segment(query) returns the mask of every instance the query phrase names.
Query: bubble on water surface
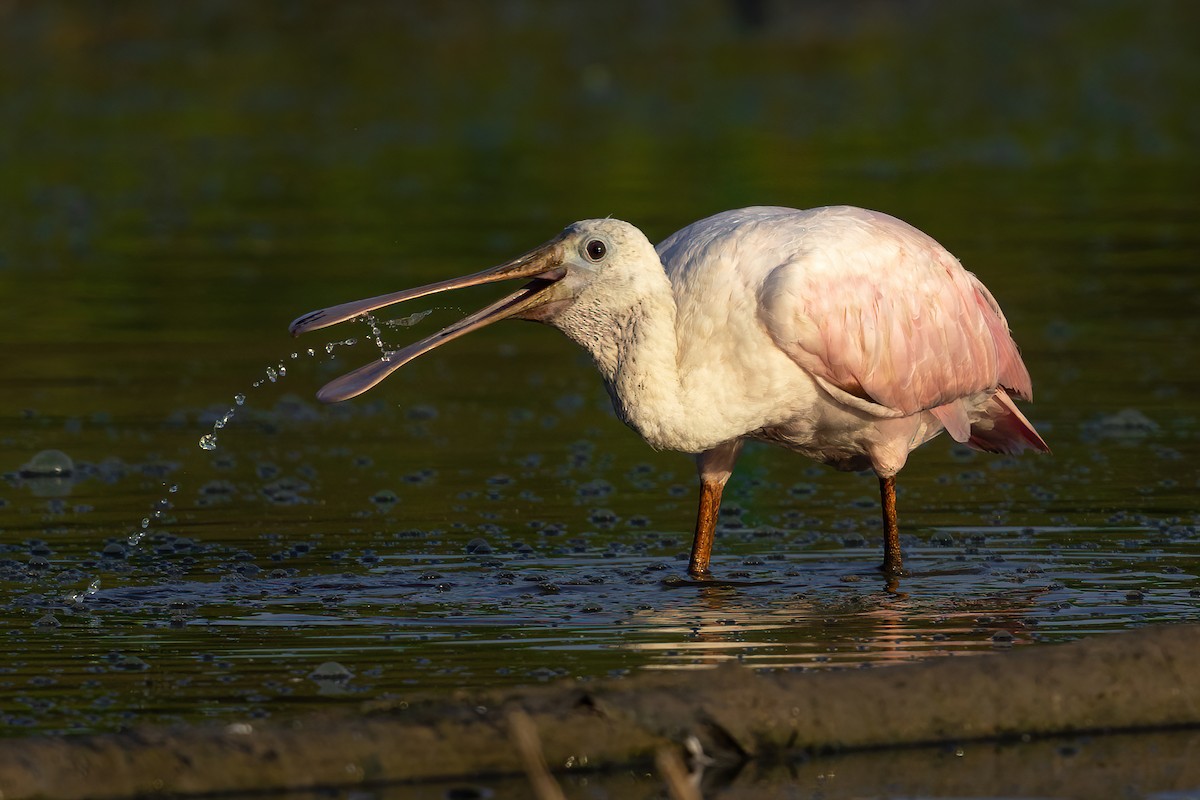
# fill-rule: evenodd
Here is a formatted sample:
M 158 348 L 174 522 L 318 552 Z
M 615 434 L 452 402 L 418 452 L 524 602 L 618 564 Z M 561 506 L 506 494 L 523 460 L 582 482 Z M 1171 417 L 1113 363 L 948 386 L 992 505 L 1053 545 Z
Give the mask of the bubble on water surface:
M 114 541 L 108 543 L 101 552 L 101 556 L 106 559 L 112 559 L 117 560 L 126 558 L 128 554 L 126 547 L 119 542 Z
M 56 497 L 70 494 L 73 488 L 76 470 L 73 460 L 66 454 L 59 450 L 49 449 L 38 452 L 18 470 L 18 474 L 36 497 Z
M 353 677 L 353 673 L 343 665 L 335 661 L 321 663 L 308 677 L 312 680 L 322 682 L 343 682 L 348 680 Z
M 1159 425 L 1138 409 L 1128 408 L 1112 414 L 1103 415 L 1084 424 L 1084 432 L 1095 438 L 1133 439 L 1153 435 L 1161 429 Z
M 114 669 L 128 671 L 144 671 L 150 669 L 150 664 L 141 658 L 136 656 L 117 654 L 116 658 L 111 660 Z
M 955 540 L 951 532 L 942 530 L 931 533 L 929 540 L 930 544 L 937 547 L 951 547 L 955 545 Z
M 489 543 L 483 538 L 475 538 L 466 544 L 466 552 L 472 554 L 481 555 L 493 553 L 493 549 Z
M 38 452 L 20 468 L 19 473 L 22 478 L 69 477 L 75 472 L 74 463 L 70 456 L 59 450 L 49 449 Z

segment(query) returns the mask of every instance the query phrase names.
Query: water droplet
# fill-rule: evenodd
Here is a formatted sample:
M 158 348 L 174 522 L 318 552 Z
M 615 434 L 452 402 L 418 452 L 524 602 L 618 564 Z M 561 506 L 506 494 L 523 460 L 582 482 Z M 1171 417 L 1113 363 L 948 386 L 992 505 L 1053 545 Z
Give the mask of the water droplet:
M 278 367 L 278 376 L 282 377 L 286 376 L 287 372 L 286 367 L 281 363 Z
M 381 329 L 378 321 L 372 314 L 364 314 L 363 319 L 368 325 L 370 329 L 370 339 L 381 352 L 387 349 L 382 339 Z
M 73 592 L 66 594 L 65 599 L 70 603 L 77 604 L 81 604 L 86 597 L 96 594 L 99 589 L 100 585 L 99 579 L 94 579 L 84 592 Z
M 210 451 L 216 449 L 217 445 L 217 438 L 214 434 L 206 434 L 200 438 L 199 445 L 202 449 Z
M 299 355 L 299 353 L 298 352 L 294 352 L 290 354 L 290 358 L 293 359 L 298 359 Z
M 330 342 L 325 345 L 326 354 L 332 354 L 335 348 L 341 346 L 353 346 L 357 343 L 357 339 L 353 338 L 340 341 Z
M 268 367 L 266 371 L 267 378 L 273 383 L 277 381 L 278 377 L 278 373 L 276 371 L 274 367 Z
M 172 484 L 168 489 L 169 494 L 170 493 L 176 493 L 178 490 L 178 486 L 174 484 Z
M 148 517 L 144 517 L 141 522 L 141 527 L 144 529 L 148 528 L 150 524 L 150 520 Z
M 239 406 L 243 405 L 246 399 L 245 395 L 239 393 L 234 396 L 235 403 Z
M 135 546 L 144 538 L 145 534 L 141 532 L 136 532 L 127 536 L 127 541 L 130 546 Z

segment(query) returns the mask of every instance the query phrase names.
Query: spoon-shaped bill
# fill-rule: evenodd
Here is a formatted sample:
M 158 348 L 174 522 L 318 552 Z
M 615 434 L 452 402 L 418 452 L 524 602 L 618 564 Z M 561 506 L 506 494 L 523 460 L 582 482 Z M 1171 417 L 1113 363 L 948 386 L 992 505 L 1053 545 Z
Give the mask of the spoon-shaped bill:
M 412 289 L 347 303 L 312 312 L 296 319 L 289 328 L 294 335 L 315 330 L 354 318 L 379 308 L 445 291 L 512 279 L 533 278 L 525 287 L 412 345 L 386 354 L 381 358 L 332 381 L 318 392 L 318 399 L 329 403 L 345 400 L 366 392 L 409 361 L 443 344 L 499 320 L 515 316 L 556 299 L 553 289 L 566 274 L 558 238 L 505 264 L 467 276 L 447 280 Z
M 509 262 L 474 274 L 446 280 L 415 288 L 350 302 L 310 312 L 301 316 L 292 322 L 288 329 L 294 336 L 350 320 L 380 308 L 446 291 L 506 280 L 533 277 L 554 271 L 563 261 L 557 238 Z
M 368 391 L 398 369 L 418 357 L 448 342 L 500 320 L 515 316 L 546 301 L 545 292 L 554 282 L 539 280 L 467 317 L 407 347 L 385 354 L 382 358 L 335 379 L 323 387 L 317 394 L 318 399 L 327 403 L 340 402 Z

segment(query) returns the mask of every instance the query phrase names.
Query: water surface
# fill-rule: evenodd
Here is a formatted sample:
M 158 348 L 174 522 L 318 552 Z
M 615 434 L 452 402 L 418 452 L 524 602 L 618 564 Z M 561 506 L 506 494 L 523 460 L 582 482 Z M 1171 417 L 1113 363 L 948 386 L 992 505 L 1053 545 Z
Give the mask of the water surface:
M 874 668 L 927 657 L 965 657 L 1200 617 L 1197 504 L 1200 217 L 1197 213 L 1195 9 L 1186 3 L 976 7 L 873 4 L 753 12 L 757 5 L 621 6 L 602 18 L 583 8 L 499 3 L 469 21 L 449 7 L 351 9 L 299 5 L 278 18 L 269 10 L 200 3 L 100 11 L 72 4 L 3 8 L 0 293 L 7 301 L 0 450 L 0 620 L 8 655 L 0 669 L 0 734 L 107 731 L 138 723 L 285 717 L 318 706 L 570 677 L 589 681 L 650 669 L 694 669 L 732 658 L 762 669 Z M 576 218 L 614 214 L 640 225 L 654 240 L 707 213 L 753 203 L 811 206 L 844 202 L 887 210 L 932 233 L 985 281 L 1004 307 L 1034 378 L 1037 402 L 1026 411 L 1055 451 L 1051 457 L 980 456 L 939 439 L 913 456 L 899 483 L 904 545 L 912 575 L 889 589 L 872 570 L 880 556 L 875 479 L 836 473 L 770 447 L 748 447 L 725 497 L 713 566 L 726 584 L 701 586 L 684 579 L 697 488 L 689 459 L 651 450 L 617 422 L 587 360 L 553 330 L 512 323 L 469 337 L 409 366 L 365 398 L 330 408 L 312 399 L 320 384 L 377 354 L 359 323 L 290 341 L 286 324 L 302 311 L 480 269 L 528 249 Z M 426 335 L 495 296 L 485 289 L 396 310 L 430 316 L 385 332 L 392 344 Z M 31 479 L 21 469 L 48 448 L 71 457 L 71 476 Z M 236 409 L 211 452 L 197 443 L 229 409 Z

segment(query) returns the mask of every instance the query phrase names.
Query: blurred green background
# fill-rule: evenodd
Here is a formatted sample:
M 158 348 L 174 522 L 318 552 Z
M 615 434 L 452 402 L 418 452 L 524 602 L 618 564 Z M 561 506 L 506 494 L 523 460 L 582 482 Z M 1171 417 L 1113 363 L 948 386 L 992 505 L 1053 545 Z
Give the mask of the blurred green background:
M 27 296 L 33 280 L 54 288 L 2 333 L 10 343 L 128 340 L 152 331 L 171 340 L 205 342 L 221 327 L 260 342 L 299 309 L 496 259 L 545 238 L 575 218 L 613 214 L 643 226 L 654 240 L 707 213 L 756 202 L 808 206 L 845 202 L 885 209 L 931 232 L 1000 289 L 1035 295 L 1007 303 L 1017 315 L 1056 312 L 1084 287 L 1036 264 L 1047 239 L 1062 243 L 1068 225 L 1095 220 L 1111 238 L 1133 222 L 1152 221 L 1164 236 L 1192 220 L 1200 71 L 1191 36 L 1200 12 L 1187 2 L 994 3 L 758 1 L 694 3 L 254 3 L 0 3 L 3 183 L 0 241 L 5 297 Z M 1018 218 L 1026 248 L 1012 264 L 987 254 Z M 1068 240 L 1079 261 L 1107 243 L 1093 228 Z M 258 292 L 251 321 L 237 298 Z M 1011 271 L 1041 288 L 1007 286 Z

